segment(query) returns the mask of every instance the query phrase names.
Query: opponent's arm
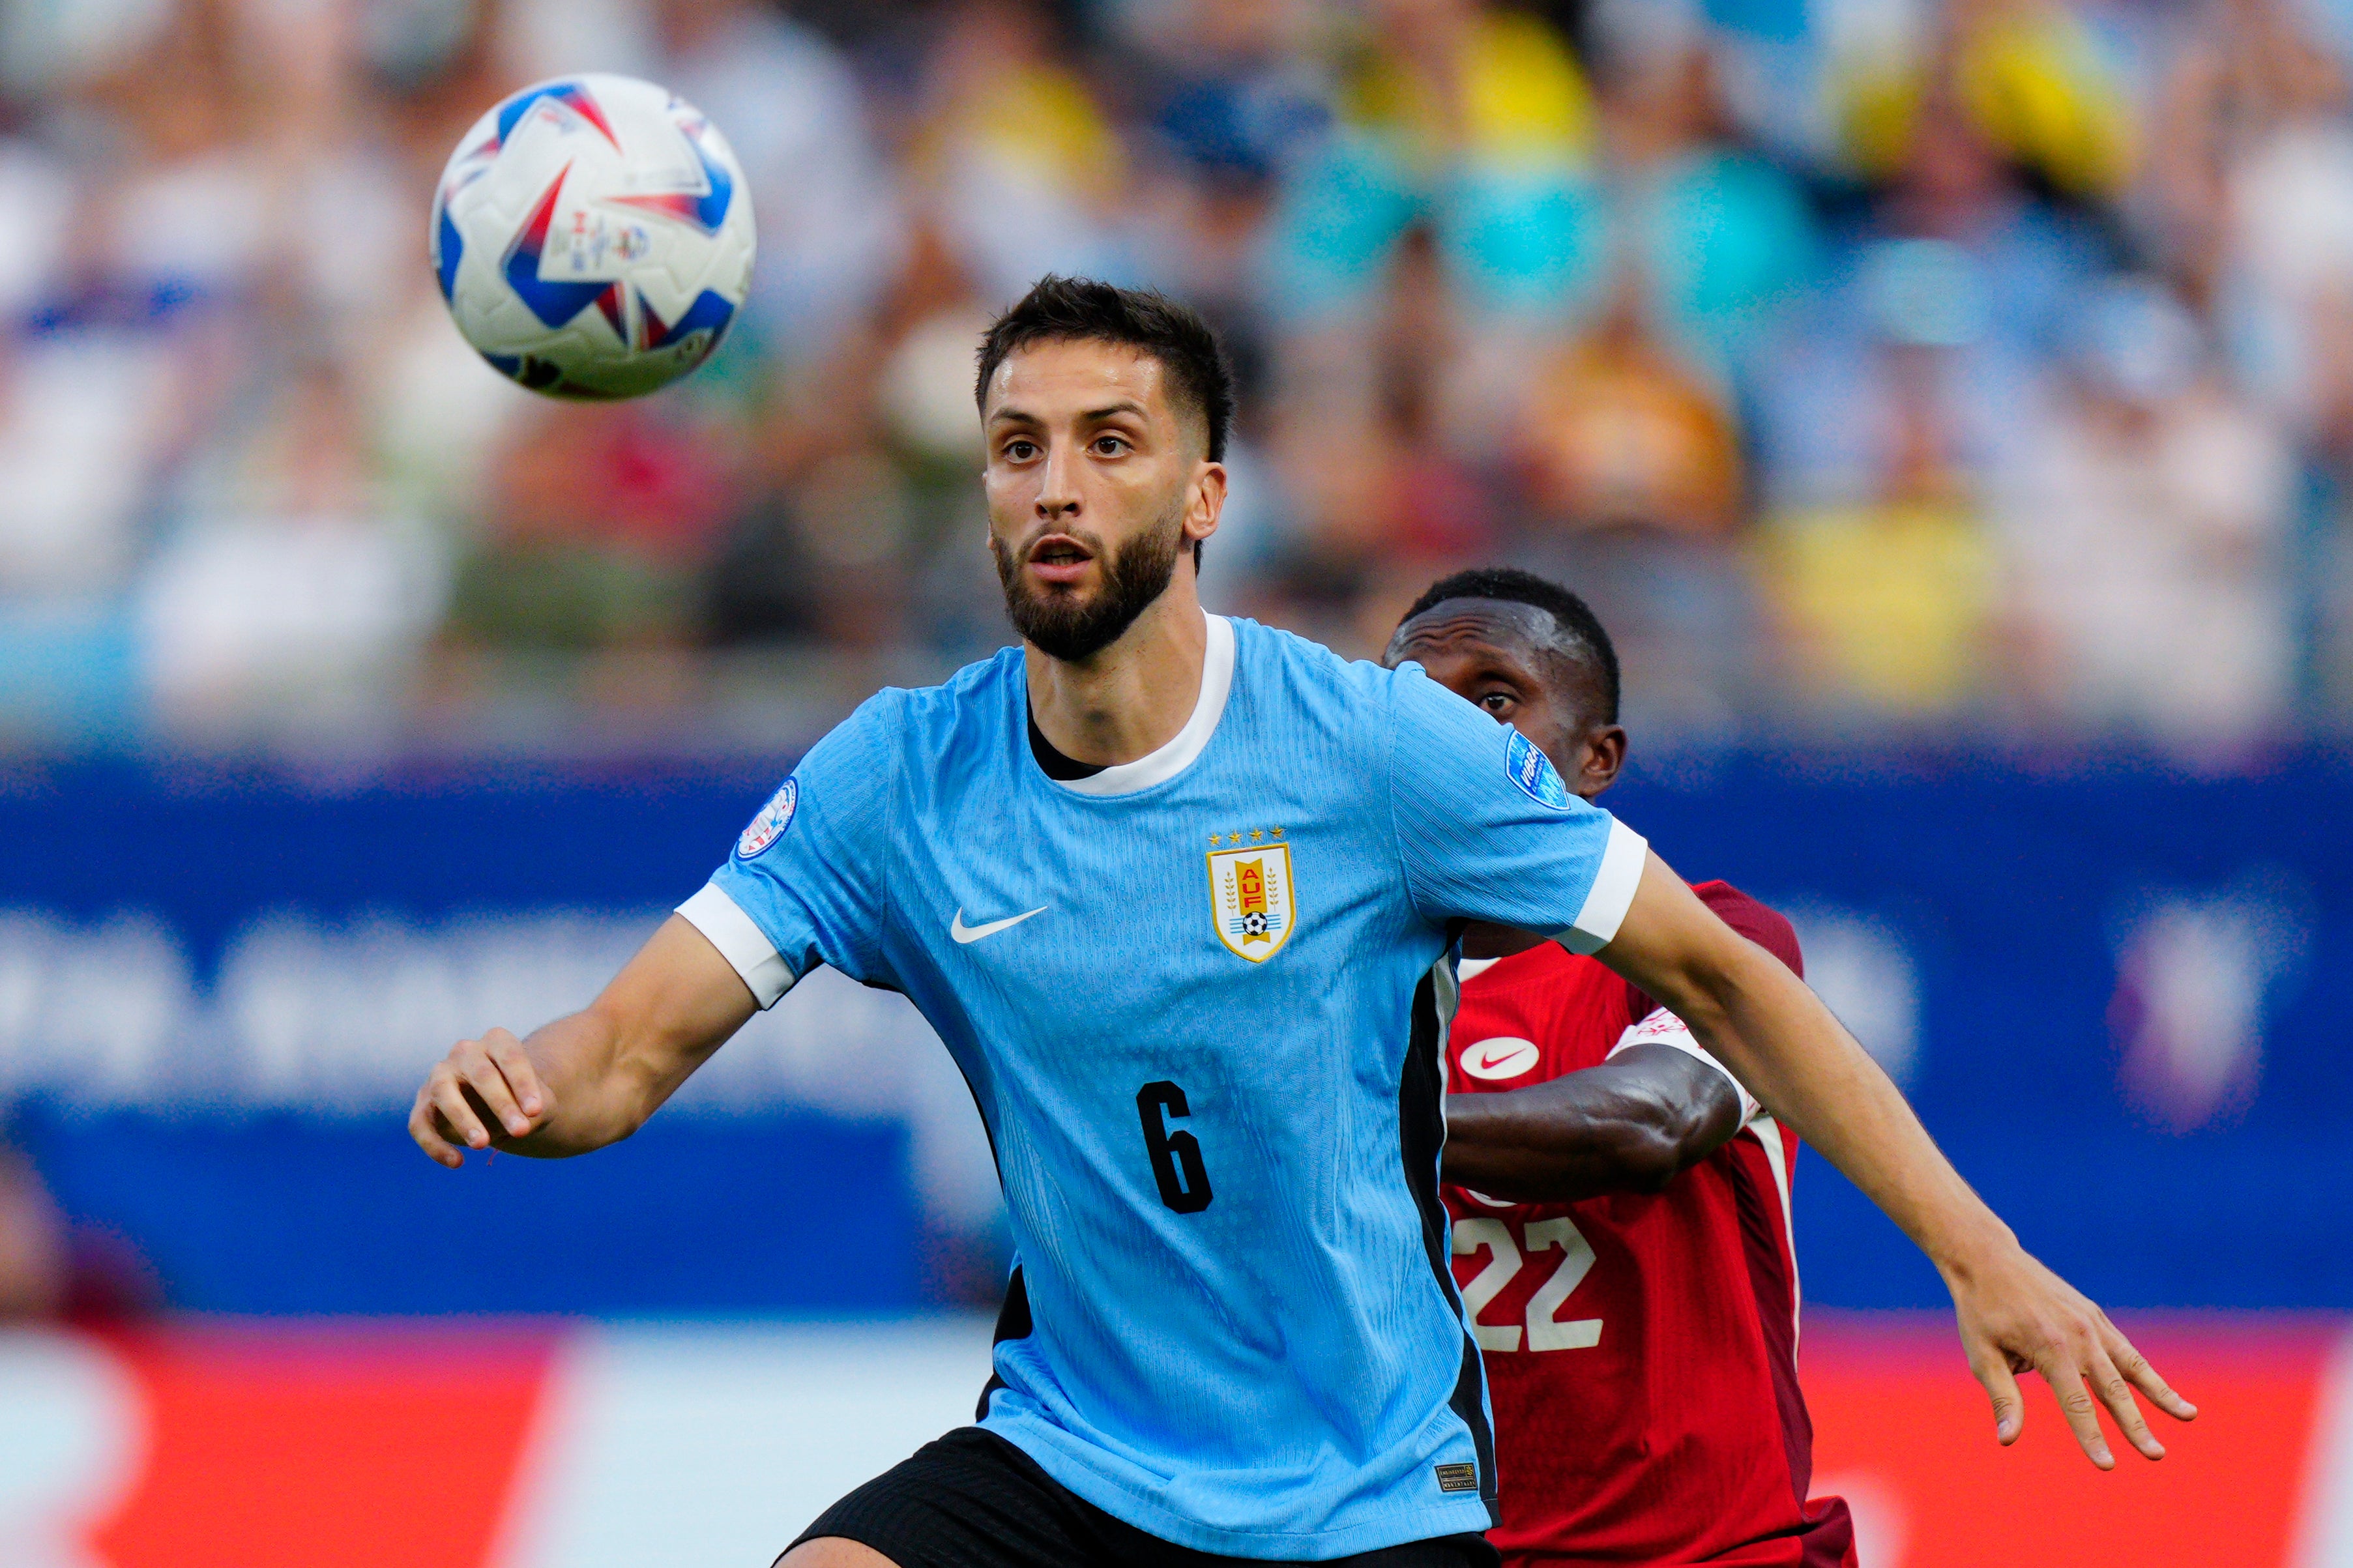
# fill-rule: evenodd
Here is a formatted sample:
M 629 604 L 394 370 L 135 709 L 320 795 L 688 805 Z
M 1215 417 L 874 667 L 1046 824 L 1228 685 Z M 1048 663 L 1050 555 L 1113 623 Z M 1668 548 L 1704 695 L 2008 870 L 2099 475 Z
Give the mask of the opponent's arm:
M 1446 1103 L 1447 1138 L 1442 1162 L 1443 1180 L 1492 1196 L 1523 1202 L 1568 1201 L 1611 1193 L 1657 1193 L 1683 1170 L 1705 1158 L 1738 1131 L 1742 1121 L 1741 1100 L 1721 1073 L 1671 1046 L 1636 1045 L 1619 1051 L 1605 1062 L 1538 1085 L 1504 1092 L 1449 1095 Z
M 434 1068 L 417 1096 L 409 1121 L 410 1134 L 427 1155 L 450 1169 L 463 1165 L 463 1148 L 496 1148 L 534 1157 L 557 1158 L 586 1152 L 628 1137 L 755 1012 L 755 999 L 731 964 L 693 924 L 672 914 L 586 1009 L 550 1023 L 521 1041 L 502 1027 L 456 1045 Z
M 2139 1451 L 2151 1459 L 2164 1455 L 2131 1395 L 2136 1385 L 2167 1414 L 2188 1421 L 2196 1409 L 2173 1392 L 2097 1307 L 2031 1256 L 1937 1150 L 1896 1088 L 1800 980 L 1762 949 L 1727 928 L 1655 854 L 1649 857 L 1628 913 L 1598 957 L 1677 1016 L 1771 1112 L 1820 1151 L 1896 1223 L 1936 1264 L 1953 1295 L 1969 1364 L 1992 1398 L 2000 1442 L 2015 1440 L 2023 1415 L 2014 1373 L 2039 1368 L 2054 1389 L 2080 1445 L 2103 1469 L 2115 1464 L 2095 1416 L 2094 1393 Z

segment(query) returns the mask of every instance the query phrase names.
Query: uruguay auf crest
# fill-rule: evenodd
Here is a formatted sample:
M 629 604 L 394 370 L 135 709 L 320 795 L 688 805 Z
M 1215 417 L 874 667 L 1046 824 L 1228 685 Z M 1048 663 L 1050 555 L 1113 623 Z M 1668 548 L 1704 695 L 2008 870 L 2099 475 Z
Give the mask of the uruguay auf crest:
M 1289 845 L 1278 841 L 1211 850 L 1207 857 L 1211 892 L 1213 926 L 1219 941 L 1229 951 L 1251 963 L 1262 962 L 1281 950 L 1292 934 L 1298 918 Z

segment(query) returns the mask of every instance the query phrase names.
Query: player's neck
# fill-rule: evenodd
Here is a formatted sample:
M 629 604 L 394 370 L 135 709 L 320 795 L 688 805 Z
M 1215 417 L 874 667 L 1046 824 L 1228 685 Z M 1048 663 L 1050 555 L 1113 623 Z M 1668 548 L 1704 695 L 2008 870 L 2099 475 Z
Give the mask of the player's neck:
M 1168 587 L 1115 641 L 1084 661 L 1061 661 L 1024 645 L 1031 712 L 1040 731 L 1055 749 L 1076 762 L 1116 766 L 1148 755 L 1175 738 L 1189 720 L 1199 698 L 1207 648 L 1207 626 L 1188 563 L 1180 564 Z

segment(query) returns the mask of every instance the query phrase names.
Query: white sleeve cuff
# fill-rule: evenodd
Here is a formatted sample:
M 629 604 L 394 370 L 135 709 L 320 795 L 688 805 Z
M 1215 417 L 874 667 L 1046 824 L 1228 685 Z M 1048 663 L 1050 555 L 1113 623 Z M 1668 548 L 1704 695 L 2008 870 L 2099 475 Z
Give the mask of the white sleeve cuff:
M 1556 934 L 1555 940 L 1570 952 L 1581 954 L 1594 954 L 1615 937 L 1637 890 L 1649 855 L 1646 839 L 1612 816 L 1609 838 L 1597 873 L 1585 901 L 1570 927 Z
M 763 1010 L 774 1005 L 799 978 L 754 921 L 716 884 L 707 884 L 675 910 L 707 938 L 739 974 Z
M 1763 1113 L 1761 1105 L 1738 1079 L 1693 1037 L 1682 1019 L 1661 1007 L 1625 1030 L 1609 1054 L 1610 1058 L 1635 1045 L 1659 1045 L 1679 1050 L 1722 1074 L 1740 1100 L 1744 1127 Z

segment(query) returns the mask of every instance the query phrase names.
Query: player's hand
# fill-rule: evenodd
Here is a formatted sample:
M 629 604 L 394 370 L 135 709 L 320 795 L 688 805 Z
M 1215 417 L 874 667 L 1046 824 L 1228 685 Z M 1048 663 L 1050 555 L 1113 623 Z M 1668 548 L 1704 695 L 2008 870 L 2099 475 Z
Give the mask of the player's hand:
M 2096 1408 L 2104 1404 L 2127 1439 L 2147 1459 L 2161 1459 L 2166 1450 L 2148 1428 L 2132 1392 L 2136 1388 L 2159 1409 L 2178 1420 L 2191 1420 L 2197 1408 L 2176 1394 L 2097 1306 L 2012 1241 L 1982 1262 L 1944 1270 L 1955 1299 L 1960 1333 L 1972 1371 L 1991 1398 L 2000 1443 L 2010 1445 L 2022 1430 L 2023 1407 L 2016 1374 L 2039 1370 L 2052 1389 L 2081 1447 L 2099 1468 L 2111 1469 L 2116 1462 L 2099 1424 Z
M 416 1098 L 408 1125 L 413 1139 L 430 1158 L 452 1170 L 464 1164 L 463 1148 L 487 1149 L 502 1139 L 525 1137 L 547 1122 L 554 1103 L 517 1037 L 504 1028 L 492 1028 L 480 1038 L 459 1042 L 434 1068 Z

